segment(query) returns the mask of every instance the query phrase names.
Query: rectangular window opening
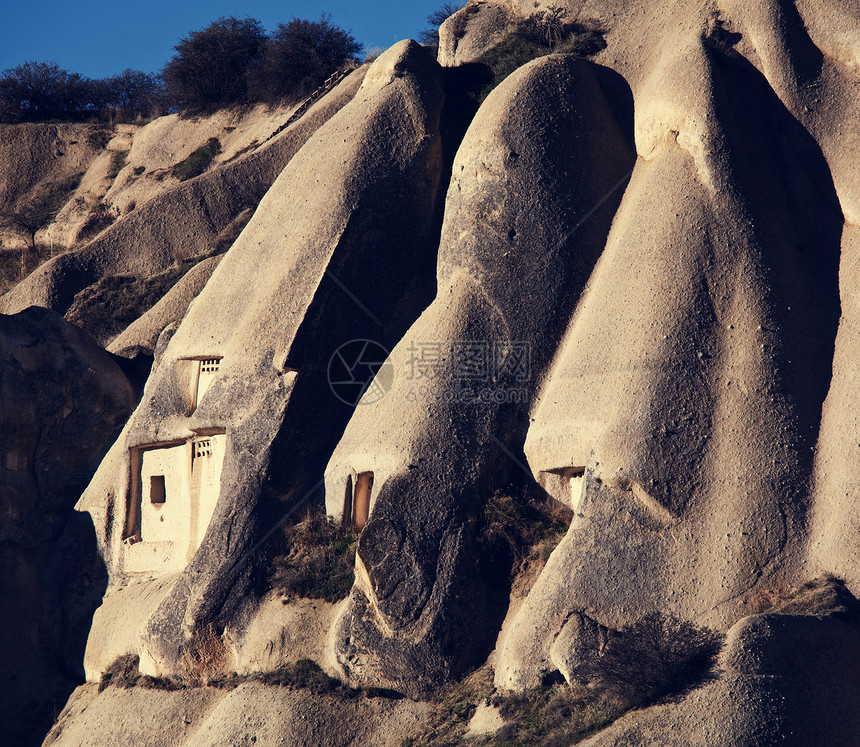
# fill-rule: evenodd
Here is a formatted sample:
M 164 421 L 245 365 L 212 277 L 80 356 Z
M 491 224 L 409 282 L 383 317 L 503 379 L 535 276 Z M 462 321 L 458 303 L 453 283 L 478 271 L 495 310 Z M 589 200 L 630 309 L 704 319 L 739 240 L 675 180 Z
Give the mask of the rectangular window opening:
M 165 475 L 152 475 L 150 478 L 150 502 L 153 504 L 164 504 L 166 501 L 166 494 Z
M 343 526 L 348 527 L 352 524 L 353 486 L 352 476 L 349 475 L 346 479 L 343 515 L 342 520 Z
M 369 516 L 370 501 L 374 477 L 373 472 L 365 472 L 359 474 L 357 478 L 354 492 L 352 512 L 354 528 L 360 532 L 366 524 Z

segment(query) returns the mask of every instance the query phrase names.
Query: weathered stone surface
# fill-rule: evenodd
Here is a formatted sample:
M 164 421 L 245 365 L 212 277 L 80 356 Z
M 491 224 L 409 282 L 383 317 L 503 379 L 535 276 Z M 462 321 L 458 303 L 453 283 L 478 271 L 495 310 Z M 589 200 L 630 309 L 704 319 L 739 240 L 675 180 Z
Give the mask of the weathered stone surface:
M 385 399 L 358 408 L 326 471 L 327 511 L 339 519 L 344 512 L 344 487 L 368 471 L 375 475 L 370 517 L 359 541 L 357 583 L 339 629 L 335 652 L 346 674 L 357 682 L 387 681 L 390 686 L 418 694 L 485 657 L 504 614 L 493 597 L 492 571 L 483 566 L 475 542 L 475 518 L 501 477 L 520 469 L 509 455 L 521 452 L 530 404 L 569 316 L 604 243 L 620 192 L 613 189 L 632 167 L 630 94 L 612 72 L 571 57 L 555 56 L 530 63 L 493 92 L 476 116 L 455 158 L 439 253 L 437 298 L 391 353 L 397 378 Z M 469 350 L 477 351 L 477 377 L 455 369 Z M 591 213 L 590 209 L 608 193 L 610 197 Z M 421 376 L 428 363 L 438 369 Z M 506 364 L 492 368 L 499 354 Z
M 361 83 L 365 70 L 357 70 L 308 110 L 306 114 L 269 143 L 246 156 L 181 184 L 141 205 L 120 219 L 83 248 L 63 254 L 44 264 L 0 299 L 0 313 L 14 313 L 32 305 L 50 308 L 62 314 L 68 310 L 76 293 L 107 275 L 127 274 L 147 277 L 164 270 L 177 260 L 202 254 L 212 247 L 219 233 L 246 208 L 257 206 L 284 167 L 314 132 L 351 99 Z
M 143 670 L 156 674 L 183 671 L 183 650 L 194 635 L 214 623 L 221 631 L 242 598 L 259 549 L 288 510 L 314 498 L 325 464 L 352 410 L 330 391 L 325 370 L 340 343 L 369 337 L 391 347 L 429 298 L 442 159 L 440 125 L 443 96 L 438 65 L 422 47 L 404 41 L 374 62 L 353 100 L 327 122 L 290 161 L 244 231 L 190 307 L 175 333 L 169 326 L 156 345 L 156 364 L 142 403 L 81 501 L 81 508 L 91 511 L 96 527 L 109 526 L 102 538 L 113 578 L 119 584 L 124 573 L 182 571 L 176 583 L 147 622 L 139 645 Z M 204 442 L 217 443 L 224 462 L 209 494 L 211 521 L 182 484 L 192 450 Z M 144 474 L 149 453 L 172 464 L 160 478 L 169 495 L 161 509 L 148 507 L 149 484 L 128 484 Z M 194 395 L 192 383 L 202 359 L 219 362 L 208 389 Z M 189 514 L 192 528 L 169 527 L 171 505 Z M 156 511 L 166 520 L 147 529 L 142 519 Z
M 505 34 L 509 32 L 511 22 L 516 16 L 513 2 L 476 3 L 472 2 L 447 19 L 439 29 L 439 44 L 438 57 L 440 64 L 450 67 L 466 64 L 476 61 L 483 53 L 503 39 Z
M 144 743 L 153 747 L 207 747 L 248 744 L 263 747 L 276 747 L 280 745 L 323 745 L 337 747 L 360 744 L 370 747 L 399 747 L 405 738 L 418 732 L 430 709 L 430 705 L 406 700 L 322 695 L 306 690 L 279 687 L 250 682 L 233 690 L 205 687 L 170 692 L 142 688 L 124 689 L 112 687 L 98 695 L 95 684 L 84 685 L 72 697 L 46 742 L 57 747 L 70 747 L 84 743 L 93 747 L 112 747 L 117 744 Z
M 742 619 L 729 630 L 718 678 L 680 700 L 632 712 L 582 744 L 591 747 L 628 744 L 676 747 L 719 744 L 740 747 L 751 745 L 842 745 L 856 743 L 860 737 L 860 718 L 856 704 L 860 694 L 860 634 L 855 624 L 836 617 L 757 615 Z
M 136 404 L 136 391 L 116 363 L 83 332 L 48 310 L 33 308 L 12 316 L 0 315 L 0 543 L 0 627 L 0 663 L 5 674 L 0 689 L 0 716 L 6 741 L 25 745 L 42 736 L 50 725 L 52 704 L 65 698 L 79 674 L 74 663 L 86 640 L 89 618 L 104 589 L 104 566 L 98 560 L 94 533 L 81 528 L 74 504 Z
M 594 739 L 594 744 L 852 744 L 857 742 L 857 628 L 847 620 L 750 616 L 770 589 L 834 570 L 858 591 L 856 456 L 856 258 L 860 217 L 857 9 L 839 0 L 599 2 L 555 2 L 604 35 L 607 45 L 593 64 L 549 57 L 516 73 L 488 98 L 453 166 L 434 293 L 431 280 L 438 180 L 451 166 L 440 166 L 439 70 L 412 45 L 401 45 L 379 60 L 354 98 L 307 142 L 278 179 L 248 229 L 183 317 L 161 331 L 144 404 L 80 502 L 114 578 L 86 653 L 90 679 L 121 649 L 140 651 L 147 672 L 177 672 L 194 642 L 222 643 L 218 666 L 254 669 L 286 660 L 286 642 L 316 657 L 322 649 L 304 627 L 310 615 L 278 615 L 269 596 L 260 606 L 248 580 L 266 576 L 266 533 L 303 500 L 318 504 L 324 464 L 328 511 L 349 521 L 369 495 L 354 589 L 336 626 L 325 666 L 357 682 L 421 694 L 485 659 L 507 602 L 475 538 L 483 503 L 524 464 L 524 478 L 566 494 L 576 517 L 523 605 L 509 615 L 491 662 L 498 687 L 519 689 L 572 673 L 617 628 L 657 609 L 730 632 L 721 677 L 681 700 L 634 712 Z M 191 450 L 210 440 L 223 460 L 216 497 L 188 523 L 184 544 L 137 536 L 135 488 L 158 497 L 152 464 L 134 465 L 144 446 L 180 449 L 172 469 L 193 475 Z M 363 718 L 362 714 L 246 687 L 227 700 L 199 740 L 312 739 L 289 720 L 327 710 L 336 719 Z M 394 385 L 383 399 L 372 389 L 356 412 L 330 398 L 325 367 L 339 342 L 361 336 L 393 347 Z M 443 29 L 441 59 L 446 65 L 473 61 L 543 2 L 474 2 Z M 512 369 L 489 379 L 489 402 L 481 399 L 484 344 L 532 343 L 531 373 L 523 384 Z M 113 693 L 73 721 L 121 738 L 96 718 L 147 700 Z M 167 741 L 192 738 L 171 705 L 138 728 Z M 214 356 L 221 367 L 194 403 L 189 381 Z M 268 625 L 301 626 L 302 636 L 271 638 L 272 656 L 260 656 Z M 258 698 L 267 710 L 246 730 L 236 721 Z M 431 382 L 414 372 L 441 365 L 445 374 Z M 351 725 L 337 737 L 372 738 Z M 469 70 L 446 72 L 447 81 L 466 80 Z M 526 391 L 500 403 L 495 392 Z M 214 701 L 191 704 L 203 715 Z

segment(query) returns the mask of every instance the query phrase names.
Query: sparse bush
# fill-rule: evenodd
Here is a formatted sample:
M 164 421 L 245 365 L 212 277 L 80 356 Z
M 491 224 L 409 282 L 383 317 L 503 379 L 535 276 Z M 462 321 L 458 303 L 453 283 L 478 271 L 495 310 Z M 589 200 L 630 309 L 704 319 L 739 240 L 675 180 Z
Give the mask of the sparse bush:
M 550 687 L 542 686 L 519 693 L 511 693 L 494 697 L 491 702 L 499 709 L 500 714 L 508 723 L 495 737 L 493 745 L 540 745 L 544 747 L 566 747 L 584 739 L 616 719 L 631 707 L 629 703 L 621 702 L 604 692 L 578 684 Z
M 176 678 L 155 678 L 139 673 L 139 656 L 135 654 L 126 654 L 118 657 L 105 669 L 100 680 L 98 688 L 99 693 L 103 692 L 107 687 L 114 686 L 126 689 L 133 687 L 143 687 L 149 689 L 172 690 L 180 689 L 184 684 Z
M 90 132 L 87 138 L 87 143 L 97 151 L 103 150 L 108 144 L 113 137 L 113 131 L 105 127 L 100 127 Z
M 107 345 L 113 338 L 157 303 L 195 264 L 219 252 L 211 251 L 202 255 L 178 262 L 164 271 L 150 277 L 140 277 L 121 275 L 104 277 L 95 284 L 84 289 L 75 296 L 72 304 L 66 315 L 66 319 L 83 327 L 103 345 Z
M 518 24 L 516 34 L 528 41 L 546 47 L 553 48 L 561 42 L 573 25 L 564 21 L 565 10 L 557 7 L 550 8 L 533 14 Z
M 283 100 L 298 101 L 314 91 L 332 74 L 347 63 L 355 61 L 362 47 L 350 34 L 332 23 L 330 16 L 323 14 L 319 21 L 295 19 L 286 24 L 280 24 L 266 45 L 259 64 L 249 70 L 250 91 L 252 100 L 275 104 Z
M 19 199 L 14 205 L 0 212 L 0 223 L 24 236 L 28 241 L 31 252 L 36 251 L 36 233 L 50 223 L 78 186 L 83 176 L 82 173 L 66 178 L 41 185 L 32 197 Z
M 220 141 L 216 138 L 212 137 L 202 146 L 198 148 L 182 161 L 174 165 L 172 169 L 172 174 L 181 181 L 187 180 L 197 176 L 205 172 L 210 166 L 215 158 L 221 151 Z
M 439 47 L 439 28 L 446 20 L 464 7 L 465 2 L 445 2 L 435 11 L 425 18 L 428 26 L 418 33 L 418 40 L 422 45 L 435 48 Z
M 84 243 L 92 239 L 115 222 L 117 218 L 116 213 L 111 210 L 109 206 L 102 202 L 98 202 L 93 207 L 86 221 L 76 235 L 76 243 Z
M 251 18 L 222 17 L 202 30 L 189 32 L 175 47 L 176 53 L 162 71 L 168 99 L 172 105 L 191 112 L 211 111 L 245 102 L 248 98 L 247 74 L 251 66 L 259 62 L 266 44 L 266 35 L 259 21 Z
M 600 655 L 596 655 L 575 673 L 578 678 L 595 682 L 602 691 L 619 700 L 648 704 L 668 695 L 680 694 L 697 685 L 710 673 L 722 646 L 722 635 L 664 613 L 652 613 L 611 634 L 604 650 Z
M 122 655 L 109 665 L 101 677 L 98 688 L 99 693 L 112 686 L 126 689 L 134 687 L 165 690 L 175 690 L 208 686 L 225 689 L 231 689 L 248 682 L 293 689 L 306 689 L 316 694 L 338 694 L 345 697 L 353 697 L 359 692 L 345 686 L 338 680 L 327 675 L 314 660 L 302 659 L 270 672 L 256 672 L 244 675 L 218 676 L 217 670 L 222 670 L 227 661 L 226 650 L 211 626 L 207 626 L 193 639 L 183 658 L 186 672 L 182 677 L 156 678 L 141 674 L 139 670 L 139 656 L 135 654 Z
M 19 250 L 0 250 L 0 294 L 4 293 L 13 287 L 35 269 L 51 257 L 51 252 L 48 246 L 38 244 L 34 247 L 25 247 Z
M 373 63 L 379 56 L 385 52 L 384 48 L 377 46 L 372 46 L 365 49 L 364 63 Z
M 128 152 L 126 151 L 114 151 L 111 155 L 111 160 L 108 172 L 108 178 L 112 180 L 116 178 L 117 176 L 127 164 Z
M 262 673 L 253 678 L 265 684 L 291 688 L 297 688 L 308 689 L 317 694 L 333 692 L 342 688 L 340 681 L 327 675 L 315 661 L 308 659 L 301 659 L 296 662 L 280 668 L 272 672 Z
M 287 596 L 324 599 L 330 602 L 339 601 L 347 596 L 354 582 L 354 568 L 357 537 L 352 531 L 337 524 L 322 516 L 314 516 L 286 529 L 285 538 L 288 554 L 275 557 L 272 562 L 271 586 L 279 589 Z
M 545 562 L 556 545 L 561 541 L 569 526 L 572 515 L 569 509 L 559 504 L 538 498 L 531 497 L 518 491 L 510 490 L 496 492 L 486 504 L 478 526 L 478 543 L 492 564 L 510 568 L 511 574 L 515 575 L 527 561 Z
M 139 661 L 139 656 L 132 654 L 127 654 L 119 657 L 106 668 L 101 677 L 98 688 L 98 692 L 101 692 L 109 686 L 117 686 L 123 688 L 133 687 L 137 682 L 140 677 L 140 673 L 138 669 Z
M 185 647 L 182 654 L 183 678 L 185 682 L 192 685 L 200 683 L 206 684 L 218 677 L 224 675 L 230 660 L 228 652 L 222 638 L 211 624 L 195 632 L 191 640 Z
M 761 584 L 750 603 L 755 613 L 774 613 L 792 615 L 816 615 L 845 614 L 856 616 L 858 611 L 858 602 L 844 584 L 843 580 L 831 574 L 825 574 L 820 577 L 806 582 L 793 589 L 783 578 L 777 577 L 769 582 Z
M 510 74 L 533 59 L 553 53 L 573 54 L 586 57 L 596 54 L 606 46 L 601 29 L 593 24 L 563 21 L 563 12 L 555 8 L 539 12 L 518 23 L 501 42 L 484 53 L 478 61 L 492 72 L 492 80 L 477 93 L 477 102 L 482 102 L 490 92 Z
M 487 745 L 515 747 L 568 747 L 609 724 L 630 708 L 630 704 L 620 703 L 607 694 L 581 684 L 548 686 L 543 686 L 520 692 L 494 693 L 492 669 L 485 666 L 475 672 L 461 682 L 450 685 L 439 692 L 434 699 L 434 708 L 423 731 L 413 736 L 411 743 L 416 747 L 447 747 L 460 744 Z M 494 706 L 508 723 L 492 736 L 466 738 L 469 723 L 477 707 L 482 703 Z

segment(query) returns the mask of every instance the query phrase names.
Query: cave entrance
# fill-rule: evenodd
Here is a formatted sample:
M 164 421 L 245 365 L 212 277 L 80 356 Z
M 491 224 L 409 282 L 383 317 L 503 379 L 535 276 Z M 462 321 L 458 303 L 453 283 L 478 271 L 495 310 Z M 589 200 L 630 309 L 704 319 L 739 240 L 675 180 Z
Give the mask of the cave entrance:
M 368 520 L 374 475 L 372 471 L 358 474 L 354 483 L 351 475 L 346 478 L 343 519 L 344 524 L 352 527 L 359 532 L 363 529 Z
M 565 467 L 552 469 L 540 472 L 538 481 L 541 486 L 552 498 L 573 511 L 577 511 L 581 500 L 584 484 L 585 466 L 569 466 Z

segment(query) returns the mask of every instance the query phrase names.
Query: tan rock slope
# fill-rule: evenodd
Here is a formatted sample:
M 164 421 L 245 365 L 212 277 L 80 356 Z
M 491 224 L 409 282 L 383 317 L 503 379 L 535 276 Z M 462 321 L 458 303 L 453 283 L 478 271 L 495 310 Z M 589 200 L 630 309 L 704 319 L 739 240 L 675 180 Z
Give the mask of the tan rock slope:
M 629 174 L 633 161 L 629 91 L 612 72 L 573 58 L 551 57 L 532 63 L 510 77 L 486 101 L 467 132 L 454 161 L 438 258 L 436 299 L 408 331 L 391 355 L 397 374 L 395 385 L 379 403 L 368 402 L 376 393 L 365 395 L 330 462 L 326 478 L 327 509 L 339 520 L 344 512 L 344 493 L 366 473 L 373 474 L 373 495 L 358 551 L 358 581 L 339 627 L 336 654 L 346 674 L 358 682 L 386 681 L 393 687 L 417 694 L 485 658 L 504 613 L 485 578 L 469 570 L 481 564 L 475 538 L 475 522 L 489 485 L 518 468 L 511 452 L 522 452 L 529 404 L 606 237 L 620 190 L 581 226 L 582 217 Z
M 151 613 L 138 644 L 143 669 L 153 674 L 182 673 L 183 651 L 218 621 L 223 626 L 242 597 L 259 546 L 276 519 L 315 495 L 327 459 L 352 410 L 331 394 L 326 377 L 332 342 L 372 337 L 392 346 L 416 315 L 415 304 L 426 298 L 441 167 L 440 117 L 443 101 L 439 68 L 424 49 L 406 41 L 376 60 L 353 100 L 312 136 L 280 175 L 248 225 L 167 342 L 162 334 L 145 398 L 82 499 L 81 508 L 93 512 L 117 589 L 127 573 L 147 573 L 158 583 L 163 573 L 182 573 Z M 112 643 L 91 638 L 86 667 L 97 674 Z M 139 483 L 129 485 L 129 469 Z M 159 498 L 153 493 L 159 475 Z
M 797 579 L 809 537 L 805 529 L 815 502 L 809 490 L 822 404 L 827 393 L 839 310 L 838 282 L 840 241 L 844 220 L 825 154 L 771 89 L 763 75 L 733 48 L 730 35 L 759 19 L 728 16 L 701 30 L 697 39 L 661 53 L 658 68 L 639 83 L 646 104 L 637 109 L 637 148 L 640 155 L 601 258 L 542 393 L 525 447 L 533 473 L 586 464 L 586 482 L 574 522 L 520 614 L 522 620 L 506 643 L 496 680 L 509 688 L 536 682 L 542 671 L 561 668 L 576 640 L 563 632 L 581 616 L 615 628 L 651 610 L 666 610 L 720 628 L 744 614 L 751 590 L 774 572 Z M 787 33 L 801 34 L 800 17 L 787 18 Z
M 151 178 L 145 172 L 141 178 L 157 187 L 142 190 L 141 203 L 125 213 L 83 248 L 60 255 L 43 265 L 0 299 L 0 313 L 14 313 L 31 305 L 39 305 L 64 314 L 72 304 L 75 294 L 108 275 L 128 275 L 149 277 L 170 267 L 175 261 L 192 258 L 211 250 L 220 234 L 244 209 L 255 208 L 283 168 L 311 135 L 352 97 L 365 72 L 360 69 L 349 76 L 298 120 L 271 140 L 232 160 L 188 181 L 167 178 L 168 189 L 158 188 L 160 172 Z M 126 182 L 138 167 L 134 164 L 150 155 L 148 151 L 136 153 L 132 145 L 132 160 L 120 173 Z M 145 144 L 160 140 L 158 136 L 175 134 L 168 130 L 137 138 Z M 179 161 L 185 151 L 179 142 L 165 159 Z M 268 117 L 263 119 L 268 136 L 275 126 Z M 158 119 L 150 128 L 164 129 Z M 144 162 L 151 165 L 153 157 Z
M 590 744 L 851 744 L 860 742 L 857 597 L 860 593 L 856 461 L 860 440 L 855 406 L 860 182 L 860 7 L 836 0 L 512 2 L 473 0 L 441 28 L 440 66 L 416 43 L 401 42 L 332 92 L 267 147 L 282 149 L 280 159 L 247 154 L 134 209 L 84 249 L 48 264 L 0 301 L 5 311 L 35 302 L 65 311 L 75 294 L 108 272 L 152 273 L 178 252 L 200 253 L 256 194 L 255 215 L 207 280 L 192 275 L 114 342 L 117 352 L 154 351 L 155 364 L 141 402 L 76 507 L 92 525 L 110 582 L 81 658 L 91 682 L 121 653 L 137 653 L 144 673 L 198 677 L 273 667 L 288 659 L 286 640 L 349 683 L 422 697 L 490 658 L 498 691 L 574 680 L 619 628 L 662 612 L 727 635 L 718 670 L 699 688 L 624 716 Z M 271 596 L 266 577 L 280 524 L 321 509 L 359 534 L 354 587 L 343 605 L 321 609 L 311 633 L 276 636 L 311 619 L 309 611 Z M 201 687 L 145 696 L 161 714 L 134 727 L 159 743 L 158 722 L 171 723 L 171 740 L 186 744 L 312 739 L 297 726 L 275 727 L 276 717 L 319 719 L 306 699 L 247 683 L 222 698 Z M 566 505 L 573 520 L 523 601 L 509 606 L 511 557 L 487 549 L 481 524 L 494 493 L 516 489 Z M 549 55 L 523 65 L 487 96 L 460 142 L 456 124 L 472 115 L 454 88 L 482 75 L 522 20 L 551 4 L 606 44 L 588 56 Z M 81 688 L 51 738 L 72 742 L 90 723 L 121 740 L 108 721 L 145 695 Z M 762 612 L 764 598 L 830 572 L 843 578 L 839 608 Z M 317 707 L 335 719 L 383 718 L 384 710 L 319 700 Z M 350 724 L 336 738 L 383 744 L 391 735 Z M 408 702 L 389 711 L 406 738 L 421 709 Z

